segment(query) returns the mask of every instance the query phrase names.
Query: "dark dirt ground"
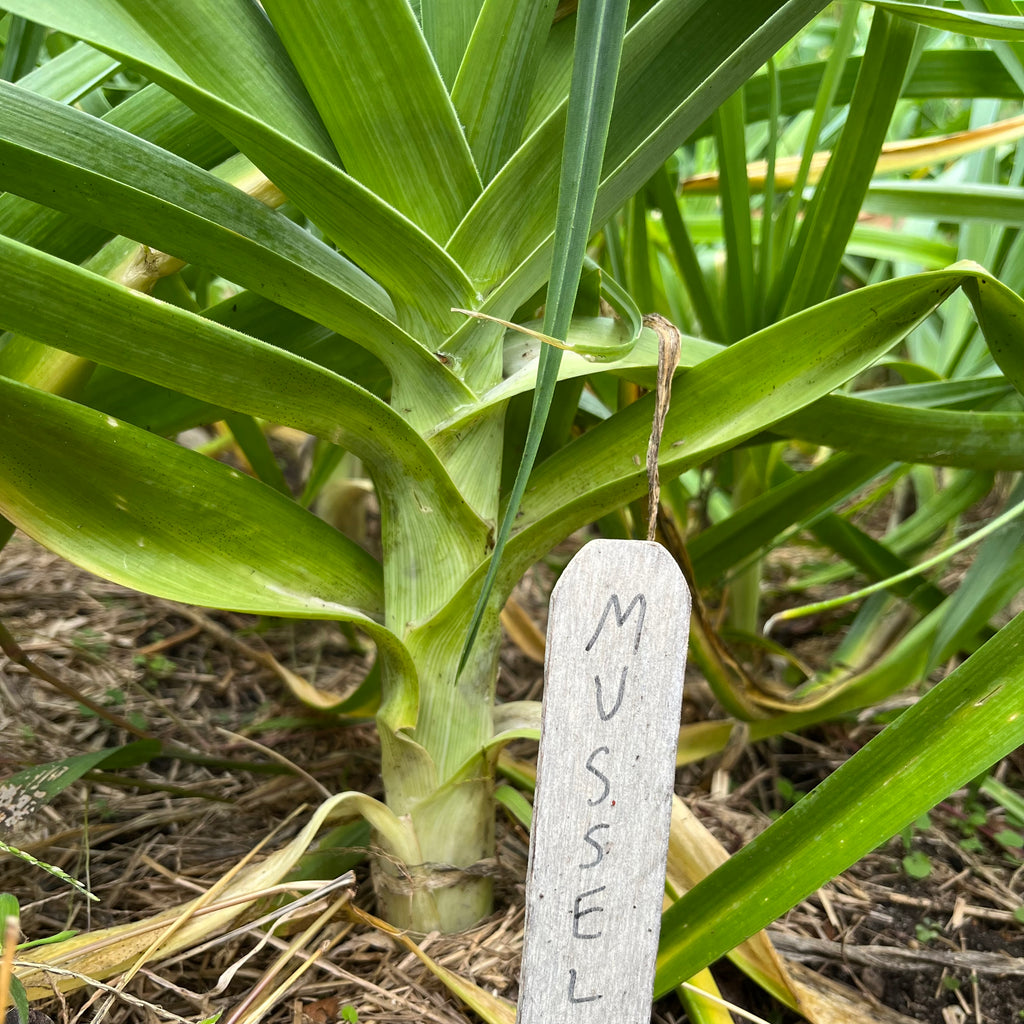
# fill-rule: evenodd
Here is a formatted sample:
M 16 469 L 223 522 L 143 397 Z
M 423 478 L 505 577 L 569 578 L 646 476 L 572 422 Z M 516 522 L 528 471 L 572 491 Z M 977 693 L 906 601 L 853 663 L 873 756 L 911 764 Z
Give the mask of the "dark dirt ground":
M 378 787 L 374 729 L 368 725 L 344 726 L 304 710 L 262 659 L 268 649 L 288 667 L 340 694 L 356 684 L 369 663 L 332 626 L 190 610 L 97 580 L 18 536 L 0 557 L 0 620 L 32 659 L 95 700 L 156 735 L 223 761 L 205 764 L 165 758 L 115 776 L 99 774 L 75 785 L 2 838 L 87 880 L 103 901 L 90 907 L 50 875 L 0 852 L 0 890 L 18 895 L 24 933 L 33 940 L 67 928 L 96 928 L 133 920 L 184 901 L 219 878 L 303 803 L 315 807 L 325 791 Z M 896 838 L 796 908 L 770 934 L 787 961 L 856 989 L 869 1020 L 890 1010 L 923 1024 L 1017 1024 L 1024 1019 L 1024 927 L 1014 915 L 1024 902 L 1022 862 L 993 841 L 1004 824 L 990 801 L 986 821 L 967 830 L 977 841 L 974 853 L 962 849 L 970 795 L 959 792 L 932 813 L 931 827 L 914 833 L 911 844 L 931 860 L 928 878 L 911 879 L 903 869 L 904 842 Z M 331 1024 L 350 1006 L 362 1022 L 426 1021 L 461 1024 L 472 1018 L 407 950 L 374 929 L 341 919 L 331 924 L 336 945 L 278 1000 L 265 1020 Z M 867 741 L 878 728 L 867 720 L 746 747 L 727 774 L 703 763 L 679 770 L 677 791 L 725 846 L 733 850 Z M 19 666 L 0 658 L 0 780 L 24 767 L 127 741 L 132 737 L 30 676 Z M 236 1006 L 261 983 L 283 941 L 278 939 L 242 965 L 221 995 L 209 996 L 221 972 L 257 945 L 251 934 L 242 934 L 187 959 L 150 964 L 127 989 L 144 1005 L 115 999 L 104 1021 L 157 1021 L 152 1003 L 194 1021 L 219 1008 Z M 502 818 L 497 912 L 467 937 L 429 937 L 423 945 L 441 964 L 514 1001 L 521 941 L 525 835 L 511 819 Z M 726 963 L 715 971 L 726 997 L 771 1022 L 800 1019 L 774 1004 Z M 505 700 L 539 696 L 541 668 L 510 642 L 504 653 L 500 689 Z M 80 993 L 40 1005 L 56 1022 L 92 1019 L 96 1001 Z M 522 586 L 518 599 L 542 629 L 547 584 L 533 576 Z M 699 680 L 688 680 L 687 709 L 690 717 L 716 715 L 709 692 Z M 1024 774 L 1020 750 L 998 766 L 997 776 L 1020 791 Z M 687 1018 L 674 995 L 656 1004 L 653 1021 L 680 1024 Z M 364 867 L 359 866 L 355 904 L 373 907 Z M 277 842 L 293 836 L 299 826 L 288 824 Z

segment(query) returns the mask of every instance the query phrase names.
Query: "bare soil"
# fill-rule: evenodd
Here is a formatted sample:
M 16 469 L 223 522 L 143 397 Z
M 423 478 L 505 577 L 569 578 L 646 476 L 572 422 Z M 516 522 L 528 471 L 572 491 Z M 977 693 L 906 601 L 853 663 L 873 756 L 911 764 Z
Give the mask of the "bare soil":
M 277 828 L 272 848 L 294 836 L 301 824 L 292 812 L 348 787 L 379 792 L 375 733 L 371 724 L 346 724 L 304 708 L 265 663 L 266 652 L 319 686 L 341 694 L 356 686 L 370 661 L 332 626 L 194 610 L 138 595 L 82 572 L 19 536 L 0 555 L 0 620 L 35 662 L 141 731 L 186 747 L 195 758 L 164 757 L 121 773 L 94 773 L 0 837 L 86 881 L 102 902 L 90 905 L 49 874 L 0 852 L 0 890 L 18 895 L 25 937 L 35 940 L 68 928 L 93 929 L 134 920 L 182 902 L 211 885 Z M 1005 824 L 991 806 L 981 824 L 970 824 L 971 795 L 957 793 L 932 813 L 930 826 L 886 845 L 792 911 L 770 934 L 787 960 L 858 990 L 864 1005 L 927 1024 L 1019 1024 L 1024 1018 L 1024 927 L 1015 914 L 1024 902 L 1020 850 L 1008 850 L 995 839 Z M 358 1014 L 359 1022 L 425 1021 L 458 1024 L 474 1019 L 411 953 L 386 934 L 341 915 L 324 929 L 334 946 L 277 1000 L 268 1021 L 327 1024 Z M 746 747 L 726 774 L 718 763 L 691 766 L 679 772 L 678 791 L 727 847 L 734 850 L 866 742 L 879 727 L 867 721 Z M 221 993 L 211 995 L 224 969 L 254 951 L 258 939 L 244 932 L 191 957 L 147 966 L 127 987 L 134 1003 L 120 997 L 104 1012 L 106 1021 L 156 1021 L 156 1006 L 196 1021 L 218 1009 L 237 1007 L 264 980 L 289 936 L 277 937 L 243 963 Z M 30 765 L 128 742 L 136 737 L 49 687 L 9 660 L 0 659 L 0 780 Z M 423 944 L 437 962 L 514 1001 L 522 937 L 526 836 L 512 818 L 502 817 L 496 914 L 468 935 L 427 938 Z M 510 641 L 504 653 L 500 689 L 505 700 L 540 696 L 541 668 Z M 728 998 L 771 1021 L 796 1020 L 726 964 L 715 970 Z M 92 1019 L 99 995 L 85 991 L 38 1005 L 53 1021 Z M 551 574 L 541 571 L 525 581 L 518 597 L 540 629 Z M 718 715 L 700 680 L 688 682 L 687 713 L 693 717 Z M 679 1024 L 686 1015 L 674 995 L 655 1005 L 652 1021 Z M 1002 781 L 1021 790 L 1024 762 L 1019 751 L 996 769 Z M 928 856 L 929 876 L 912 879 L 901 864 L 908 847 Z M 355 905 L 372 910 L 372 896 L 363 864 L 356 867 Z

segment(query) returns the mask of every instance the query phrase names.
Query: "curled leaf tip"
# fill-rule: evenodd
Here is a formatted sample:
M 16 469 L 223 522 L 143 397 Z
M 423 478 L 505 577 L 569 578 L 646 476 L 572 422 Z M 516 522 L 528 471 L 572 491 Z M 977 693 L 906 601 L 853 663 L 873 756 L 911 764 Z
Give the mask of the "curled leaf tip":
M 987 276 L 991 276 L 988 270 L 973 260 L 969 259 L 965 259 L 956 262 L 947 269 L 970 273 L 977 273 Z

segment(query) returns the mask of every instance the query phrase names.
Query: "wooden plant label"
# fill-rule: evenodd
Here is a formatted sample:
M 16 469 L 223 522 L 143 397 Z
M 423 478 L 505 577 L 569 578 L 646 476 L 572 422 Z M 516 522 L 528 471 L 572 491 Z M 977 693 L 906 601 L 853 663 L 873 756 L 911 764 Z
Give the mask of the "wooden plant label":
M 547 639 L 545 695 L 526 896 L 526 927 L 517 1024 L 645 1024 L 649 1021 L 663 894 L 676 752 L 689 625 L 690 594 L 680 571 L 666 549 L 652 542 L 596 540 L 586 545 L 567 567 L 552 594 Z

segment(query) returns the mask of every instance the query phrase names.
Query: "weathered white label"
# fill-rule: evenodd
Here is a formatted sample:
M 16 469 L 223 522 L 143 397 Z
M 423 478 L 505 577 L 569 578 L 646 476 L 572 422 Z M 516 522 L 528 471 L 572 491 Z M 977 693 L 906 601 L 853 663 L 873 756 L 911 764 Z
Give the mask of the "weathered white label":
M 666 549 L 652 542 L 596 540 L 586 545 L 567 567 L 552 594 L 548 627 L 543 722 L 526 894 L 527 915 L 517 1024 L 644 1024 L 649 1021 L 664 883 L 676 750 L 689 626 L 690 594 L 681 573 Z

